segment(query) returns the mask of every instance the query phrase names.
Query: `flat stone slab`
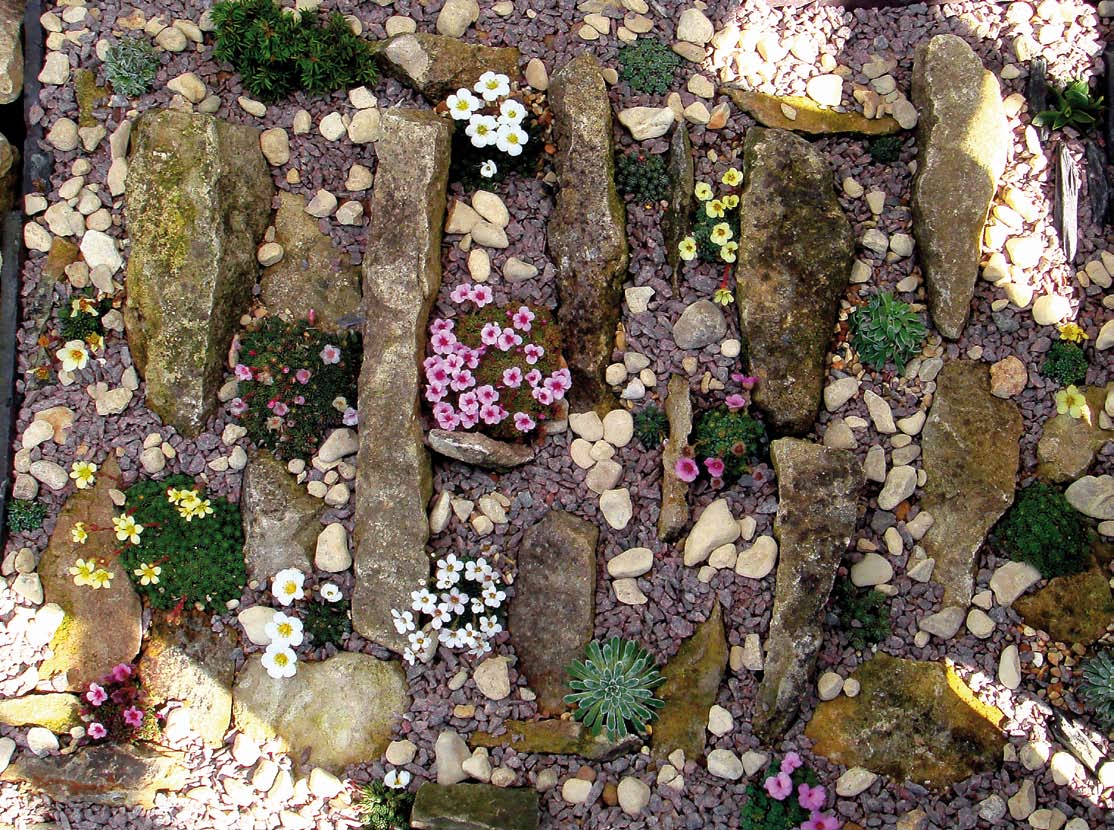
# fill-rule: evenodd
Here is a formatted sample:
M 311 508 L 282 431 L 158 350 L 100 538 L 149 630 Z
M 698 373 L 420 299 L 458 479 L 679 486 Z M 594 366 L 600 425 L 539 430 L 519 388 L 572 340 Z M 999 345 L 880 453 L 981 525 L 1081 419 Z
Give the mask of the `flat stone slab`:
M 320 518 L 324 508 L 322 502 L 309 494 L 286 469 L 286 465 L 266 450 L 257 450 L 251 454 L 243 475 L 241 505 L 245 544 L 244 551 L 245 565 L 249 579 L 265 583 L 280 570 L 293 567 L 307 572 L 313 559 L 317 537 L 322 528 Z
M 593 738 L 579 721 L 553 718 L 534 721 L 504 721 L 501 725 L 507 730 L 499 734 L 480 732 L 473 733 L 469 741 L 473 747 L 504 747 L 512 749 L 519 753 L 537 754 L 574 755 L 590 760 L 608 760 L 619 755 L 636 751 L 641 743 L 640 736 L 629 736 L 621 742 L 608 741 L 605 731 Z
M 1089 422 L 1083 418 L 1075 419 L 1068 414 L 1056 414 L 1044 423 L 1037 447 L 1038 476 L 1056 482 L 1072 481 L 1087 472 L 1100 449 L 1109 441 L 1114 440 L 1114 430 L 1102 429 L 1101 418 L 1107 396 L 1114 390 L 1114 381 L 1104 386 L 1080 387 L 1087 401 L 1090 414 Z
M 42 726 L 57 734 L 68 732 L 71 728 L 82 725 L 80 715 L 83 707 L 81 699 L 76 694 L 62 693 L 28 694 L 14 698 L 0 699 L 0 723 L 12 726 Z
M 690 518 L 690 511 L 687 500 L 688 484 L 678 478 L 675 471 L 677 462 L 688 443 L 693 424 L 693 415 L 689 381 L 682 375 L 672 375 L 668 383 L 664 408 L 669 424 L 669 436 L 662 449 L 662 498 L 658 524 L 658 536 L 662 541 L 673 542 L 680 537 Z
M 480 433 L 473 433 L 431 429 L 426 438 L 431 449 L 443 456 L 484 468 L 497 470 L 506 469 L 528 463 L 534 459 L 535 453 L 531 446 L 523 444 L 514 444 L 491 438 Z
M 988 531 L 1012 504 L 1019 461 L 1019 442 L 1023 425 L 1018 405 L 990 393 L 990 371 L 988 365 L 969 361 L 947 362 L 938 376 L 936 393 L 922 432 L 922 459 L 927 479 L 919 505 L 934 517 L 933 525 L 921 540 L 928 557 L 936 559 L 932 579 L 944 587 L 943 606 L 967 606 L 971 601 L 978 553 Z
M 389 109 L 382 116 L 382 137 L 376 146 L 377 168 L 368 216 L 368 244 L 363 263 L 364 326 L 362 371 L 359 380 L 360 423 L 355 494 L 353 626 L 362 636 L 399 652 L 407 646 L 407 638 L 393 628 L 391 609 L 409 609 L 411 592 L 426 584 L 431 564 L 424 548 L 429 535 L 427 506 L 432 494 L 432 475 L 420 411 L 421 369 L 429 313 L 441 283 L 441 247 L 452 128 L 448 120 L 426 111 Z
M 1050 580 L 1047 585 L 1035 593 L 1015 600 L 1013 607 L 1028 626 L 1045 631 L 1056 641 L 1064 643 L 1089 645 L 1106 633 L 1107 626 L 1114 622 L 1114 600 L 1106 572 L 1097 566 L 1086 571 Z
M 419 830 L 537 830 L 539 819 L 539 798 L 536 790 L 523 788 L 502 788 L 487 784 L 462 784 L 444 785 L 425 783 L 418 789 L 410 819 L 410 826 Z
M 888 135 L 898 132 L 901 128 L 897 121 L 888 115 L 873 120 L 858 112 L 841 112 L 821 107 L 810 98 L 795 96 L 775 96 L 760 92 L 731 87 L 726 87 L 724 91 L 737 106 L 764 126 L 816 135 L 825 135 L 839 133 L 851 133 L 867 135 Z M 786 106 L 794 112 L 794 117 L 790 118 L 785 111 Z
M 379 62 L 385 73 L 393 76 L 419 92 L 434 104 L 439 103 L 461 86 L 471 90 L 484 72 L 490 71 L 506 75 L 513 80 L 518 77 L 519 50 L 514 47 L 491 47 L 470 43 L 451 37 L 420 32 L 395 35 L 383 42 L 378 48 Z

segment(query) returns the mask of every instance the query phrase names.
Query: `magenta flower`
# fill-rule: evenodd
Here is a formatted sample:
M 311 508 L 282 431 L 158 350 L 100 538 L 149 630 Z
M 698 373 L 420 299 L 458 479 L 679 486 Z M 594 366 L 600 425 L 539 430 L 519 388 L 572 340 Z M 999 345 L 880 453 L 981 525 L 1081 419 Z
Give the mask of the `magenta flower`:
M 346 426 L 353 427 L 358 424 L 358 411 L 351 407 L 347 407 L 342 416 L 342 423 Z
M 746 407 L 747 403 L 746 398 L 740 394 L 736 393 L 728 396 L 725 400 L 726 407 L 733 412 L 740 410 Z
M 444 357 L 443 364 L 448 371 L 454 374 L 463 368 L 465 364 L 464 358 L 458 354 L 451 354 Z
M 824 804 L 826 797 L 825 787 L 821 786 L 810 787 L 807 783 L 802 783 L 797 787 L 798 795 L 798 802 L 801 808 L 813 812 L 819 810 Z
M 520 387 L 523 379 L 523 374 L 520 368 L 516 367 L 511 367 L 503 371 L 502 376 L 502 381 L 505 386 L 512 388 L 516 388 Z
M 111 677 L 114 682 L 121 683 L 131 677 L 133 673 L 133 667 L 127 663 L 118 663 L 111 671 Z
M 746 376 L 740 373 L 732 373 L 731 376 L 732 381 L 740 384 L 745 390 L 749 390 L 759 383 L 759 378 L 756 376 Z
M 449 297 L 454 303 L 461 304 L 471 298 L 472 287 L 472 283 L 462 283 L 454 288 Z
M 717 458 L 709 458 L 704 461 L 705 468 L 713 478 L 720 478 L 724 475 L 725 466 L 723 461 Z
M 525 376 L 526 382 L 532 387 L 536 387 L 542 382 L 543 374 L 536 368 L 529 371 Z
M 475 384 L 475 379 L 471 371 L 465 369 L 458 372 L 451 382 L 449 387 L 454 391 L 461 392 L 471 387 Z
M 483 326 L 480 333 L 480 337 L 482 342 L 487 345 L 495 345 L 499 340 L 501 329 L 497 323 L 489 322 Z
M 781 771 L 778 775 L 769 777 L 765 779 L 764 786 L 770 797 L 778 801 L 783 801 L 792 793 L 792 781 L 789 775 Z
M 469 298 L 475 303 L 477 307 L 482 308 L 493 301 L 493 293 L 490 288 L 484 285 L 474 285 L 469 292 Z
M 139 728 L 142 724 L 145 712 L 133 706 L 127 708 L 123 713 L 123 718 L 126 724 L 134 728 Z
M 460 354 L 464 358 L 466 367 L 471 370 L 475 370 L 478 366 L 483 353 L 481 350 L 467 350 L 467 352 L 462 351 Z
M 527 363 L 533 365 L 546 353 L 543 347 L 535 344 L 527 344 L 524 349 L 525 357 Z
M 251 368 L 244 364 L 238 363 L 234 368 L 234 374 L 237 380 L 242 381 L 248 381 L 252 380 L 253 376 Z
M 445 385 L 437 383 L 431 383 L 426 386 L 425 396 L 426 400 L 432 403 L 436 403 L 442 400 L 447 393 Z
M 479 401 L 476 391 L 474 390 L 465 393 L 459 396 L 458 404 L 461 411 L 466 413 L 473 414 L 478 413 Z
M 528 432 L 534 429 L 536 425 L 535 421 L 529 414 L 521 412 L 516 412 L 514 416 L 514 423 L 516 428 L 521 432 Z
M 453 320 L 444 318 L 436 318 L 431 324 L 431 332 L 435 334 L 449 332 L 453 330 L 455 324 Z
M 451 379 L 450 374 L 446 366 L 442 363 L 441 365 L 436 365 L 431 367 L 426 370 L 426 378 L 428 382 L 445 385 L 449 383 Z
M 87 733 L 90 738 L 94 740 L 99 740 L 103 738 L 107 735 L 107 730 L 100 722 L 91 722 L 87 729 Z
M 510 328 L 505 328 L 501 333 L 497 339 L 498 348 L 502 351 L 506 352 L 518 345 L 522 342 L 522 338 Z
M 511 317 L 514 328 L 526 332 L 531 331 L 531 324 L 535 317 L 534 313 L 526 306 L 524 305 L 519 307 L 517 311 L 513 313 Z
M 674 471 L 678 479 L 683 482 L 689 483 L 695 480 L 699 474 L 699 468 L 693 459 L 686 457 L 681 457 L 676 462 Z
M 784 757 L 780 765 L 780 772 L 790 775 L 804 764 L 798 753 L 790 751 Z
M 95 707 L 99 707 L 107 700 L 108 696 L 107 692 L 99 685 L 95 683 L 91 683 L 89 688 L 85 695 L 86 699 Z
M 436 354 L 443 355 L 451 353 L 457 342 L 455 336 L 449 332 L 439 332 L 432 334 L 430 339 L 431 347 Z
M 479 417 L 477 409 L 472 411 L 463 411 L 459 412 L 460 424 L 465 430 L 473 427 L 479 422 Z
M 498 405 L 493 403 L 480 406 L 480 417 L 485 424 L 492 425 L 498 424 L 505 416 L 505 410 Z
M 481 405 L 493 404 L 499 400 L 499 393 L 494 387 L 489 384 L 477 387 L 476 392 L 477 399 Z
M 445 402 L 439 402 L 434 406 L 432 410 L 434 418 L 439 421 L 452 415 L 455 411 L 451 403 Z
M 301 406 L 305 404 L 305 399 L 303 395 L 298 395 L 294 397 L 293 402 L 296 405 Z
M 274 401 L 270 407 L 275 415 L 279 417 L 284 417 L 289 411 L 288 405 L 281 401 Z
M 339 363 L 341 358 L 341 350 L 336 346 L 331 344 L 327 344 L 320 353 L 320 357 L 323 363 L 330 365 Z
M 544 387 L 535 387 L 531 393 L 533 398 L 539 402 L 542 406 L 548 406 L 553 403 L 554 397 L 552 392 Z
M 235 397 L 230 402 L 230 412 L 233 416 L 238 417 L 245 413 L 249 409 L 247 404 L 241 397 Z
M 311 373 L 308 369 L 302 368 L 295 371 L 295 378 L 298 383 L 303 385 L 307 384 L 311 378 Z
M 826 813 L 821 813 L 814 811 L 810 815 L 809 819 L 800 825 L 800 830 L 840 830 L 841 824 L 833 815 Z

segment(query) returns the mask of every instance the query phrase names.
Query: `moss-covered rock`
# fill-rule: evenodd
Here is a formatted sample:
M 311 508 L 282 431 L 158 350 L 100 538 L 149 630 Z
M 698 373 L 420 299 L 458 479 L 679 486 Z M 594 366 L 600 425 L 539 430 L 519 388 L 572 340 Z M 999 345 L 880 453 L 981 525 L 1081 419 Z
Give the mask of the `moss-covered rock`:
M 462 86 L 470 90 L 484 72 L 490 71 L 517 78 L 520 51 L 514 47 L 492 47 L 464 42 L 456 38 L 420 32 L 397 35 L 374 45 L 381 68 L 385 73 L 393 76 L 419 92 L 435 105 Z
M 608 741 L 605 733 L 595 737 L 589 734 L 581 722 L 554 718 L 534 721 L 504 721 L 502 725 L 505 729 L 503 733 L 475 732 L 470 739 L 472 747 L 507 747 L 519 753 L 538 754 L 574 755 L 591 760 L 605 760 L 636 749 L 641 741 L 639 736 L 630 736 L 619 742 Z
M 893 134 L 900 130 L 900 125 L 890 115 L 873 120 L 858 112 L 840 112 L 819 106 L 813 99 L 796 96 L 776 96 L 756 91 L 729 87 L 724 90 L 734 103 L 763 126 L 816 135 L 824 135 L 836 133 L 853 133 L 876 136 Z M 796 114 L 793 118 L 788 117 L 785 111 L 786 106 Z
M 1049 580 L 1046 586 L 1033 594 L 1019 598 L 1012 605 L 1028 626 L 1045 631 L 1055 640 L 1063 643 L 1088 645 L 1106 633 L 1107 626 L 1114 622 L 1114 602 L 1107 574 L 1097 566 L 1086 571 Z
M 48 693 L 46 694 L 33 694 L 20 697 L 0 700 L 0 723 L 12 726 L 42 726 L 57 734 L 66 733 L 73 727 L 82 725 L 80 716 L 82 705 L 77 695 L 65 693 Z
M 537 830 L 539 819 L 538 793 L 531 788 L 502 788 L 486 784 L 465 784 L 443 785 L 427 782 L 418 791 L 411 815 L 411 826 L 417 830 Z
M 1114 430 L 1103 429 L 1100 423 L 1106 398 L 1114 383 L 1110 383 L 1105 386 L 1085 387 L 1080 388 L 1087 400 L 1089 417 L 1075 419 L 1066 413 L 1055 415 L 1044 423 L 1037 447 L 1038 476 L 1055 482 L 1073 481 L 1083 475 L 1092 464 L 1098 451 L 1109 441 L 1114 440 Z

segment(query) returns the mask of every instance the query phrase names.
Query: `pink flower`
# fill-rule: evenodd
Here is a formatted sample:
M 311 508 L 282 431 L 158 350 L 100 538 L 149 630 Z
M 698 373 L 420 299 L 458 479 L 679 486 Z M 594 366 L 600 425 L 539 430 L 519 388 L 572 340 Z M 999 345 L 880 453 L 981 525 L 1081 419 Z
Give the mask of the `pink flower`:
M 457 354 L 451 354 L 444 357 L 443 364 L 448 371 L 454 374 L 464 367 L 465 363 L 464 358 Z
M 253 374 L 251 368 L 239 362 L 234 368 L 234 374 L 237 380 L 242 381 L 249 381 L 253 379 Z
M 525 379 L 531 387 L 537 387 L 542 381 L 543 376 L 540 370 L 536 369 L 532 369 L 525 375 Z
M 451 380 L 449 371 L 443 361 L 438 364 L 425 369 L 426 379 L 431 383 L 446 384 Z
M 559 391 L 563 395 L 571 386 L 571 376 L 568 369 L 561 369 L 554 372 L 550 378 L 550 384 L 546 385 L 553 390 L 555 394 Z
M 780 765 L 780 772 L 790 775 L 804 764 L 798 753 L 790 751 L 784 757 Z
M 798 802 L 801 808 L 811 811 L 819 810 L 824 804 L 826 797 L 825 787 L 821 786 L 810 787 L 807 783 L 802 783 L 797 787 L 798 795 Z
M 746 376 L 739 373 L 732 373 L 731 378 L 734 382 L 738 383 L 746 390 L 750 390 L 759 382 L 759 378 L 756 376 Z
M 831 814 L 813 811 L 810 815 L 809 819 L 800 825 L 800 830 L 839 830 L 841 823 Z
M 89 689 L 85 695 L 86 699 L 95 707 L 99 707 L 107 700 L 108 696 L 107 692 L 99 685 L 95 683 L 91 683 Z
M 476 388 L 477 399 L 481 405 L 493 404 L 499 400 L 499 394 L 491 384 L 486 384 Z
M 346 426 L 354 427 L 358 424 L 358 411 L 351 407 L 347 407 L 342 416 L 342 423 Z
M 241 397 L 235 397 L 230 402 L 230 412 L 233 416 L 238 417 L 245 413 L 249 409 L 247 404 Z
M 437 383 L 431 383 L 426 386 L 425 396 L 426 400 L 432 403 L 436 403 L 442 400 L 447 393 L 445 385 Z
M 550 391 L 553 396 L 554 400 L 560 400 L 564 397 L 566 388 L 563 382 L 559 378 L 551 377 L 544 380 L 543 387 Z
M 534 429 L 536 425 L 535 421 L 526 413 L 520 412 L 516 412 L 514 416 L 514 423 L 516 428 L 521 432 L 528 432 Z
M 453 405 L 447 402 L 439 402 L 434 406 L 432 410 L 434 418 L 439 421 L 452 415 L 455 411 Z
M 736 393 L 728 396 L 725 400 L 726 406 L 733 412 L 745 408 L 747 404 L 746 398 L 740 394 Z
M 725 466 L 723 461 L 717 458 L 709 458 L 704 461 L 705 467 L 710 475 L 714 478 L 720 478 L 724 475 Z
M 528 307 L 523 305 L 515 312 L 511 315 L 512 323 L 515 329 L 526 332 L 531 331 L 531 322 L 535 319 L 535 315 Z
M 495 345 L 499 340 L 501 329 L 497 323 L 489 322 L 482 327 L 480 337 L 482 342 L 488 345 Z
M 478 410 L 468 411 L 462 411 L 459 413 L 460 421 L 460 426 L 465 429 L 469 429 L 477 424 L 479 420 Z
M 469 350 L 460 352 L 461 357 L 465 360 L 465 365 L 471 370 L 475 370 L 478 366 L 483 353 L 481 350 Z
M 465 369 L 458 372 L 451 382 L 449 387 L 454 391 L 462 392 L 475 384 L 475 379 L 470 370 Z
M 477 307 L 481 308 L 490 303 L 493 299 L 493 293 L 490 288 L 484 285 L 474 285 L 469 292 L 469 298 L 475 303 Z
M 431 324 L 431 333 L 443 333 L 452 331 L 455 324 L 453 320 L 444 318 L 436 318 Z
M 786 799 L 792 791 L 792 782 L 790 776 L 784 772 L 780 772 L 778 775 L 769 777 L 764 781 L 764 786 L 768 794 L 774 799 L 778 801 L 782 801 Z
M 114 682 L 121 683 L 131 677 L 133 673 L 133 669 L 131 665 L 127 663 L 119 663 L 112 668 L 111 673 L 111 677 Z
M 553 393 L 550 390 L 543 387 L 535 387 L 532 391 L 532 397 L 542 405 L 547 406 L 553 403 L 554 399 Z
M 502 381 L 505 386 L 512 388 L 516 388 L 520 387 L 523 379 L 523 375 L 521 369 L 517 367 L 512 367 L 503 371 L 502 376 Z
M 545 354 L 544 348 L 535 344 L 527 344 L 524 349 L 526 360 L 527 363 L 533 365 Z
M 674 471 L 678 479 L 687 483 L 694 481 L 699 474 L 699 468 L 693 459 L 686 457 L 681 457 L 676 462 Z
M 288 405 L 281 401 L 273 401 L 269 406 L 275 415 L 279 417 L 284 417 L 289 411 Z
M 98 722 L 91 722 L 87 729 L 87 733 L 90 738 L 94 740 L 99 740 L 103 738 L 107 735 L 107 731 L 105 727 Z
M 308 369 L 302 368 L 295 371 L 295 378 L 298 383 L 303 385 L 308 384 L 311 377 L 311 373 Z
M 339 348 L 331 344 L 327 344 L 320 353 L 321 360 L 328 365 L 339 364 L 341 357 L 341 352 Z
M 478 397 L 475 390 L 464 393 L 459 396 L 458 405 L 461 411 L 465 413 L 472 414 L 478 413 L 479 405 Z
M 462 304 L 471 297 L 472 286 L 471 283 L 462 283 L 453 289 L 450 295 L 450 299 L 455 303 Z
M 434 415 L 440 428 L 449 431 L 454 430 L 460 423 L 460 417 L 455 411 L 451 405 L 447 403 L 440 403 L 434 409 Z
M 301 406 L 305 404 L 305 399 L 303 395 L 298 395 L 294 397 L 293 402 L 296 405 Z
M 123 718 L 126 724 L 134 728 L 138 728 L 142 725 L 144 714 L 142 710 L 133 706 L 127 708 L 123 713 Z
M 506 415 L 506 411 L 501 407 L 496 404 L 486 404 L 480 407 L 479 415 L 485 424 L 494 425 L 499 423 Z
M 521 337 L 509 328 L 505 328 L 498 337 L 497 342 L 498 348 L 504 352 L 508 351 L 521 343 Z

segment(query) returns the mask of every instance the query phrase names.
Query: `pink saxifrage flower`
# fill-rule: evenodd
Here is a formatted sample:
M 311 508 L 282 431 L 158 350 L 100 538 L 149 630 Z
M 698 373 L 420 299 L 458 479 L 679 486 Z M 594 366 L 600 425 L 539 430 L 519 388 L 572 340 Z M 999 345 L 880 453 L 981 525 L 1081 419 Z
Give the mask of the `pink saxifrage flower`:
M 269 407 L 276 416 L 283 417 L 288 414 L 289 410 L 288 405 L 281 401 L 272 401 L 269 405 Z
M 327 344 L 320 353 L 320 357 L 323 362 L 328 365 L 334 365 L 339 363 L 341 359 L 341 352 L 339 348 L 332 344 Z
M 524 332 L 530 332 L 532 322 L 535 318 L 534 313 L 526 306 L 524 305 L 519 307 L 517 311 L 513 312 L 511 316 L 512 324 L 514 328 Z
M 444 384 L 438 383 L 428 383 L 426 389 L 425 394 L 426 400 L 432 403 L 441 402 L 447 393 L 447 390 Z M 454 379 L 454 386 L 456 382 Z
M 345 410 L 342 416 L 342 422 L 345 426 L 354 427 L 358 425 L 358 410 L 348 406 Z
M 800 807 L 813 813 L 823 807 L 826 797 L 826 792 L 824 786 L 815 786 L 811 787 L 806 783 L 800 783 L 797 788 L 798 796 L 798 802 Z
M 144 717 L 144 712 L 136 707 L 132 706 L 127 708 L 123 713 L 123 718 L 126 724 L 134 728 L 138 728 L 142 725 Z
M 450 294 L 451 301 L 458 304 L 462 304 L 470 299 L 472 288 L 472 283 L 462 283 L 455 287 Z
M 430 328 L 432 333 L 436 334 L 439 333 L 451 332 L 453 329 L 455 324 L 453 320 L 444 318 L 437 318 L 432 321 Z
M 828 813 L 822 813 L 814 811 L 811 814 L 809 819 L 800 825 L 800 830 L 840 830 L 841 824 L 839 820 L 834 816 Z
M 780 765 L 780 771 L 786 775 L 790 775 L 802 766 L 803 762 L 798 753 L 790 750 L 784 757 Z
M 541 371 L 535 368 L 530 370 L 525 376 L 526 382 L 532 387 L 537 387 L 542 381 L 544 376 Z
M 524 433 L 528 432 L 534 429 L 536 425 L 535 421 L 529 414 L 521 412 L 516 412 L 514 416 L 514 423 L 517 430 Z
M 120 663 L 114 666 L 110 674 L 113 681 L 119 683 L 123 682 L 132 676 L 133 672 L 132 666 L 126 663 Z
M 475 379 L 471 371 L 462 368 L 456 375 L 450 384 L 450 388 L 454 391 L 462 392 L 475 385 Z
M 495 345 L 499 340 L 501 329 L 497 323 L 489 322 L 482 327 L 480 334 L 481 342 L 487 345 Z
M 733 412 L 744 409 L 747 405 L 746 398 L 740 394 L 737 393 L 730 395 L 725 399 L 725 403 L 729 410 Z
M 503 329 L 497 339 L 497 343 L 498 347 L 501 351 L 506 352 L 518 345 L 522 343 L 522 338 L 512 329 L 508 327 Z
M 431 335 L 430 340 L 431 347 L 436 355 L 446 355 L 451 354 L 458 341 L 451 332 L 446 331 L 442 332 L 435 332 Z
M 504 385 L 510 388 L 516 388 L 520 387 L 523 380 L 523 374 L 520 368 L 516 367 L 511 367 L 503 371 L 502 376 L 502 381 Z
M 707 458 L 704 462 L 705 468 L 712 477 L 717 479 L 722 478 L 725 470 L 724 462 L 720 459 L 716 458 Z
M 238 417 L 244 414 L 249 409 L 247 404 L 241 397 L 235 397 L 230 402 L 230 412 L 233 416 Z
M 312 376 L 311 372 L 307 369 L 301 368 L 295 372 L 295 379 L 299 384 L 304 385 L 308 384 Z
M 792 793 L 792 781 L 789 775 L 784 772 L 780 772 L 775 776 L 771 776 L 765 779 L 764 786 L 766 791 L 770 797 L 778 801 L 783 801 Z
M 494 298 L 493 293 L 490 288 L 485 285 L 473 285 L 470 290 L 468 298 L 475 303 L 478 308 L 482 308 L 492 302 Z
M 89 688 L 85 695 L 87 701 L 95 707 L 99 707 L 108 699 L 108 695 L 104 688 L 95 683 L 91 683 Z
M 234 374 L 237 380 L 242 381 L 249 381 L 253 379 L 253 374 L 251 368 L 244 364 L 238 363 L 234 368 Z
M 544 406 L 548 406 L 554 402 L 554 396 L 552 391 L 543 386 L 541 387 L 536 387 L 532 390 L 531 395 L 540 404 Z
M 546 353 L 542 346 L 535 344 L 528 344 L 524 347 L 525 359 L 528 364 L 533 365 Z
M 693 459 L 686 457 L 681 457 L 676 461 L 674 471 L 678 479 L 683 482 L 689 483 L 695 480 L 699 474 L 699 469 L 696 463 Z
M 103 738 L 107 735 L 107 730 L 100 722 L 91 722 L 87 729 L 87 735 L 94 740 L 99 740 Z
M 478 402 L 482 405 L 487 405 L 496 403 L 499 399 L 499 394 L 497 390 L 489 384 L 484 385 L 476 388 L 476 395 Z

